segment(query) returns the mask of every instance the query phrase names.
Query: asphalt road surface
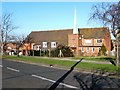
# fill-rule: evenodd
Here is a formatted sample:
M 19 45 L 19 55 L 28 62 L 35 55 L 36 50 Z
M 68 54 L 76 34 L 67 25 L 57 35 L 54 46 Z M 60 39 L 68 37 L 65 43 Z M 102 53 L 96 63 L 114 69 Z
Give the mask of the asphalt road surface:
M 68 71 L 66 70 L 58 69 L 52 68 L 54 67 L 49 67 L 34 65 L 25 63 L 17 62 L 13 61 L 3 60 L 1 65 L 0 66 L 2 69 L 2 82 L 3 88 L 48 88 L 54 83 L 62 76 Z M 78 72 L 73 72 L 69 74 L 64 81 L 65 82 L 60 83 L 58 87 L 56 88 L 73 88 L 77 89 L 79 88 L 79 84 L 73 76 Z
M 2 68 L 2 88 L 37 88 L 41 89 L 42 88 L 46 89 L 50 88 L 53 84 L 54 83 L 59 79 L 67 72 L 70 70 L 67 70 L 59 69 L 52 67 L 51 67 L 48 65 L 47 67 L 45 66 L 36 65 L 25 63 L 13 61 L 7 60 L 2 60 L 2 65 L 1 63 L 0 68 Z M 120 88 L 120 80 L 115 78 L 111 78 L 99 76 L 94 75 L 90 74 L 88 74 L 80 72 L 72 71 L 66 77 L 57 87 L 57 88 L 61 88 L 61 89 L 65 88 L 80 89 L 86 89 L 90 88 L 94 90 L 96 90 L 96 88 Z M 95 82 L 97 83 L 94 83 Z

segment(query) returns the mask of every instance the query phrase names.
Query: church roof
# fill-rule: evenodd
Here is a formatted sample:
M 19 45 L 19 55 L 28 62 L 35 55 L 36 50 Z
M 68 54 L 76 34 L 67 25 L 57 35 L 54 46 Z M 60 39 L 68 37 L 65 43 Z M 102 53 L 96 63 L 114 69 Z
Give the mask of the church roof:
M 83 38 L 95 38 L 96 40 L 97 38 L 104 38 L 105 37 L 105 35 L 108 35 L 108 34 L 110 35 L 108 32 L 109 32 L 109 29 L 107 27 L 104 27 L 104 28 L 79 28 L 78 30 L 79 30 L 79 33 L 82 35 L 83 35 Z M 108 33 L 108 34 L 107 34 Z
M 30 38 L 31 36 L 33 40 L 31 40 L 35 42 L 34 43 L 38 44 L 42 44 L 42 42 L 49 42 L 47 43 L 51 42 L 55 42 L 59 43 L 60 41 L 60 44 L 67 45 L 68 43 L 68 34 L 72 34 L 72 29 L 65 29 L 61 30 L 57 30 L 43 31 L 34 31 L 30 33 Z
M 42 31 L 32 31 L 29 36 L 32 37 L 32 41 L 34 41 L 34 43 L 38 44 L 42 44 L 42 42 L 49 42 L 47 43 L 52 42 L 57 42 L 59 44 L 68 45 L 68 34 L 72 34 L 73 33 L 73 29 L 64 29 L 60 30 L 56 30 Z M 103 27 L 105 28 L 78 28 L 79 34 L 83 35 L 83 38 L 89 38 L 87 39 L 93 38 L 97 39 L 98 38 L 104 38 L 106 34 L 107 35 L 110 35 L 110 33 L 108 33 L 109 31 L 107 27 Z

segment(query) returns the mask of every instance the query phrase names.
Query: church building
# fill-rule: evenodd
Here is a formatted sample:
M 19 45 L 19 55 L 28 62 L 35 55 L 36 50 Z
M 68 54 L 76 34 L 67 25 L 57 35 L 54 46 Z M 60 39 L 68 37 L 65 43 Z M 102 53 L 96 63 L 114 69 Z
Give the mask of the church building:
M 32 31 L 29 35 L 30 38 L 32 38 L 32 43 L 30 45 L 30 50 L 50 50 L 55 49 L 59 44 L 60 46 L 60 44 L 69 46 L 71 48 L 75 55 L 90 56 L 97 56 L 100 51 L 102 45 L 104 45 L 105 46 L 107 51 L 110 51 L 111 49 L 111 39 L 109 29 L 108 27 L 89 28 L 77 28 L 76 19 L 77 21 L 76 15 L 76 11 L 75 9 L 74 20 L 74 28 L 72 29 L 53 30 L 43 31 Z

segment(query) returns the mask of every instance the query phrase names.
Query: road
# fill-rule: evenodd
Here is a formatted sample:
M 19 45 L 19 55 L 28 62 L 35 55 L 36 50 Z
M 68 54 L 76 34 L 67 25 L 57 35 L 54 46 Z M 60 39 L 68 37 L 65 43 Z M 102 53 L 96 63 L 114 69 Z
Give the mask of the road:
M 4 60 L 2 61 L 2 65 L 0 65 L 1 68 L 2 66 L 2 82 L 3 88 L 48 88 L 56 81 L 67 72 L 67 70 L 57 69 L 52 67 L 48 67 L 35 65 L 29 64 L 19 62 Z M 78 72 L 73 72 L 71 73 L 70 73 L 66 79 L 65 79 L 63 83 L 59 83 L 61 84 L 57 87 L 60 88 L 77 88 L 79 87 L 79 83 L 77 83 L 73 76 Z
M 2 68 L 2 87 L 5 88 L 40 88 L 38 89 L 45 88 L 50 88 L 53 84 L 54 83 L 64 75 L 69 70 L 58 69 L 53 67 L 47 66 L 34 65 L 32 64 L 19 62 L 7 60 L 2 60 L 2 65 L 1 63 L 0 68 Z M 93 75 L 95 76 L 93 77 L 92 75 L 94 74 L 89 74 L 81 72 L 73 71 L 65 78 L 65 80 L 56 87 L 59 88 L 74 88 L 72 89 L 94 88 L 94 86 L 96 90 L 96 85 L 99 88 L 98 86 L 102 86 L 104 88 L 120 88 L 120 79 L 115 78 L 111 78 L 100 76 Z M 96 82 L 97 82 L 97 84 L 93 83 Z M 85 83 L 80 83 L 83 82 Z

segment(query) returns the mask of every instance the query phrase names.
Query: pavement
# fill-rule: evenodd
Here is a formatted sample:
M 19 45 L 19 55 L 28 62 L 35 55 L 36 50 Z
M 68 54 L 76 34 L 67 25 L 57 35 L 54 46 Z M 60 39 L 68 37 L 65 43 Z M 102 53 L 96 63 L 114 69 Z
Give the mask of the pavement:
M 0 68 L 2 68 L 2 88 L 29 88 L 44 89 L 48 89 L 56 82 L 60 79 L 62 78 L 63 80 L 59 83 L 60 84 L 56 87 L 62 89 L 71 88 L 76 90 L 78 89 L 82 90 L 83 89 L 87 90 L 87 88 L 90 88 L 92 90 L 96 90 L 98 88 L 117 88 L 117 90 L 120 88 L 120 79 L 116 78 L 112 78 L 105 76 L 100 75 L 96 75 L 93 73 L 85 73 L 81 71 L 76 71 L 72 70 L 75 68 L 72 68 L 68 70 L 60 69 L 49 66 L 43 66 L 32 64 L 20 62 L 8 60 L 2 60 L 2 64 L 0 64 Z

